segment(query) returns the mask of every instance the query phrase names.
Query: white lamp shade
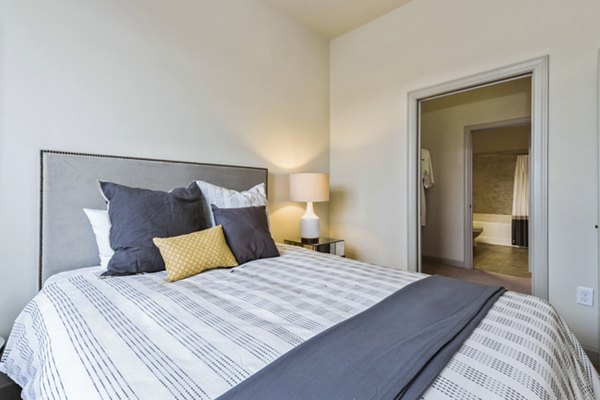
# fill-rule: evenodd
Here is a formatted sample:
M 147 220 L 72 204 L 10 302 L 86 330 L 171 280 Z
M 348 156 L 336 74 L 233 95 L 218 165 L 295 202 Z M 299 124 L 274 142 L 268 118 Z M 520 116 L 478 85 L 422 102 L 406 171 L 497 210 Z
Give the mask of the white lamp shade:
M 329 201 L 329 178 L 328 174 L 320 173 L 298 173 L 290 175 L 290 198 L 292 201 L 307 202 L 318 202 Z

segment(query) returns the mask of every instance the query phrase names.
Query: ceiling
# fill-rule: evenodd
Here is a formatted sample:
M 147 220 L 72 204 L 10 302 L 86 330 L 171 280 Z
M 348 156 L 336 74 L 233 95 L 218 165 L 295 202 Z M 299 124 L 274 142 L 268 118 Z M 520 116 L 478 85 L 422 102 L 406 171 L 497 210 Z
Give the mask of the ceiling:
M 331 39 L 356 28 L 411 1 L 412 0 L 267 0 L 290 16 L 327 39 Z

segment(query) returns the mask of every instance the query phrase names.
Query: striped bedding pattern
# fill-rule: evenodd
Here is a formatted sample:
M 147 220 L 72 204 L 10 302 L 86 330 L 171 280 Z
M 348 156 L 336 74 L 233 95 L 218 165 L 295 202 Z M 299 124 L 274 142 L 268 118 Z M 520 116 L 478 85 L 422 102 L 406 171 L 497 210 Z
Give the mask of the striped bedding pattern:
M 290 246 L 279 246 L 282 257 L 256 261 L 237 268 L 214 270 L 174 283 L 165 282 L 165 272 L 99 279 L 102 270 L 96 266 L 55 275 L 27 306 L 16 321 L 0 364 L 0 369 L 22 386 L 24 399 L 214 399 L 295 346 L 329 327 L 362 311 L 402 287 L 425 276 L 372 265 Z M 573 334 L 549 304 L 537 298 L 508 291 L 501 298 L 424 395 L 426 399 L 600 399 L 600 380 Z

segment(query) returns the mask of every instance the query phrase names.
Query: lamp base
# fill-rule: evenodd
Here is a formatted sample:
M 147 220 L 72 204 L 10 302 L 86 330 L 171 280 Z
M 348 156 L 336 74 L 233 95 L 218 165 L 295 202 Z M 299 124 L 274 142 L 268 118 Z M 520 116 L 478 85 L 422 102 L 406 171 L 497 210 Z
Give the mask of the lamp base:
M 307 208 L 305 214 L 301 217 L 300 222 L 300 235 L 302 242 L 309 243 L 308 241 L 318 241 L 320 234 L 320 221 L 318 216 L 314 213 L 313 206 L 312 202 L 307 202 Z
M 320 219 L 315 215 L 309 218 L 302 217 L 300 221 L 300 236 L 303 241 L 310 240 L 314 240 L 318 241 L 320 234 Z

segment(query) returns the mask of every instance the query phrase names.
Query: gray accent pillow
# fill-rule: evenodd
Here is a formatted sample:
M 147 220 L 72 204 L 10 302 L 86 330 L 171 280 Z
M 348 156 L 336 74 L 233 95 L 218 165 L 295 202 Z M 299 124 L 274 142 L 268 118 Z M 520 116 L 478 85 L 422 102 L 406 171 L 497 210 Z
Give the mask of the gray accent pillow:
M 239 265 L 256 259 L 277 257 L 280 255 L 269 230 L 269 228 L 265 206 L 238 208 L 220 208 L 213 204 L 211 206 L 216 225 L 222 225 L 225 235 L 227 243 L 235 257 Z
M 106 272 L 102 276 L 128 275 L 143 272 L 153 272 L 164 270 L 165 266 L 159 250 L 151 240 L 155 237 L 163 238 L 181 235 L 205 229 L 207 225 L 204 219 L 202 209 L 203 196 L 197 185 L 193 183 L 186 188 L 177 188 L 167 192 L 137 188 L 133 188 L 109 182 L 99 182 L 101 191 L 105 198 L 109 203 L 108 207 L 110 220 L 112 224 L 110 232 L 110 245 L 115 252 L 108 264 Z

